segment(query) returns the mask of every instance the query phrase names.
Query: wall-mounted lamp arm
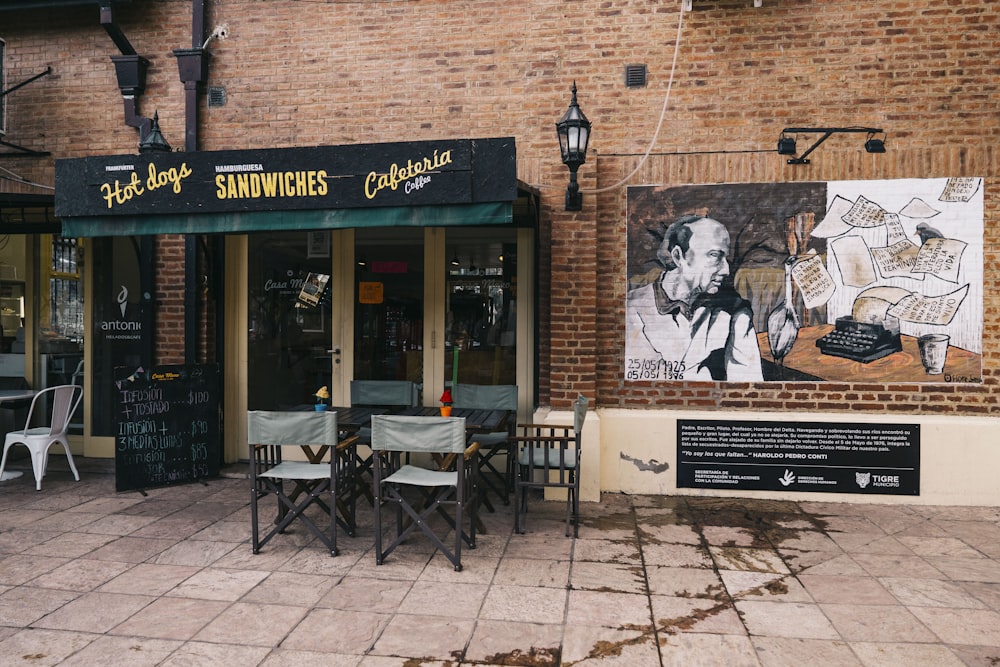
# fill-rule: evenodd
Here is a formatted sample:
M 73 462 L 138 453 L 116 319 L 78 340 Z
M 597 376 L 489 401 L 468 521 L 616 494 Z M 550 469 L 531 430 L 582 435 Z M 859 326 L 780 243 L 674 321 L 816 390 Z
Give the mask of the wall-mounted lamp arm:
M 884 133 L 881 128 L 860 127 L 838 128 L 794 128 L 786 128 L 782 130 L 782 134 L 808 134 L 823 133 L 823 135 L 818 139 L 805 151 L 801 155 L 787 159 L 787 164 L 808 164 L 810 161 L 806 158 L 811 153 L 827 139 L 835 133 L 862 133 L 873 134 Z

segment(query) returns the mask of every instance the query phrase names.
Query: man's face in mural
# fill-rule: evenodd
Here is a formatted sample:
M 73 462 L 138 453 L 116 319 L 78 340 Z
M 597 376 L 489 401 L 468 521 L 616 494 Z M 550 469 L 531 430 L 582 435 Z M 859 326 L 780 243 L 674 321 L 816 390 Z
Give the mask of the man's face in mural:
M 729 265 L 727 259 L 730 241 L 728 232 L 722 224 L 710 218 L 703 218 L 688 225 L 691 234 L 686 252 L 677 244 L 669 250 L 680 283 L 688 293 L 684 300 L 689 301 L 702 293 L 713 294 L 717 293 L 725 277 L 729 275 Z

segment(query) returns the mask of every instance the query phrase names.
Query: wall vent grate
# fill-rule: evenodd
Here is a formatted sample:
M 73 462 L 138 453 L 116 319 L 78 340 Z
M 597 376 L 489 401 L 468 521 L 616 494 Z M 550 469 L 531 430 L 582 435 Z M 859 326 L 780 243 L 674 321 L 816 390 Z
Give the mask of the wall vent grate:
M 631 64 L 625 66 L 625 85 L 630 88 L 647 86 L 647 68 L 645 64 Z

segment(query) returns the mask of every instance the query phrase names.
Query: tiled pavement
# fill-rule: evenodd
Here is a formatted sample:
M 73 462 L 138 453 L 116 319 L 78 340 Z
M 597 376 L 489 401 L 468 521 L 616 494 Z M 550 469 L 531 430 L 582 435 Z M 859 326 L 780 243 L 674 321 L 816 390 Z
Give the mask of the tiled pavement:
M 1000 656 L 1000 508 L 964 508 L 671 497 L 605 495 L 600 504 L 585 504 L 579 539 L 564 538 L 557 504 L 534 502 L 525 535 L 512 535 L 509 507 L 484 516 L 488 530 L 476 550 L 465 552 L 460 574 L 418 538 L 398 549 L 382 567 L 374 565 L 370 511 L 363 509 L 358 537 L 340 537 L 341 554 L 333 559 L 299 527 L 275 539 L 254 557 L 249 546 L 249 485 L 238 474 L 209 482 L 118 494 L 107 461 L 79 461 L 83 481 L 74 483 L 57 457 L 38 494 L 29 475 L 0 484 L 0 665 L 334 666 L 545 665 L 905 666 L 998 665 Z

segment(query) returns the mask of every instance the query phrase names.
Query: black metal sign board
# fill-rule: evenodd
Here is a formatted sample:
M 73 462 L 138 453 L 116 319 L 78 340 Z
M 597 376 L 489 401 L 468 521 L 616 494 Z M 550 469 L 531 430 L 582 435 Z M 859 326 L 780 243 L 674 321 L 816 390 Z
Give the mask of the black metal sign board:
M 61 217 L 205 213 L 410 206 L 513 201 L 517 197 L 514 138 L 494 138 L 277 149 L 155 153 L 56 160 L 55 213 Z
M 919 495 L 919 424 L 856 424 L 821 422 L 795 422 L 695 420 L 677 420 L 677 487 L 696 488 L 905 495 Z
M 190 482 L 219 475 L 221 451 L 219 420 L 219 386 L 218 367 L 213 365 L 164 365 L 146 369 L 116 368 L 116 387 L 118 402 L 115 417 L 116 430 L 115 449 L 116 491 L 142 489 Z

